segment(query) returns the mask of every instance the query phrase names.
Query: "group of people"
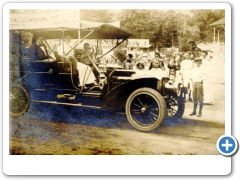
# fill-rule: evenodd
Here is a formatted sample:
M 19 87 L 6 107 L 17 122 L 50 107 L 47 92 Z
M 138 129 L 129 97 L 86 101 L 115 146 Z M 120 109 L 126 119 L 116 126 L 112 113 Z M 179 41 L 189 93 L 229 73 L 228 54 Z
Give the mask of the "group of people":
M 213 104 L 213 94 L 211 90 L 211 61 L 213 57 L 208 55 L 208 51 L 201 51 L 201 56 L 197 58 L 193 59 L 190 51 L 184 54 L 176 54 L 171 57 L 166 57 L 162 56 L 159 52 L 155 52 L 153 59 L 149 60 L 147 53 L 143 53 L 141 57 L 136 61 L 134 59 L 132 54 L 128 54 L 125 61 L 121 64 L 123 69 L 143 70 L 147 70 L 156 71 L 162 77 L 168 77 L 169 81 L 166 85 L 166 87 L 177 87 L 178 83 L 182 83 L 181 94 L 186 102 L 186 95 L 188 95 L 188 100 L 193 102 L 193 111 L 190 115 L 192 116 L 197 114 L 197 107 L 199 103 L 198 117 L 202 116 L 203 103 Z M 92 84 L 97 85 L 97 76 L 94 72 L 93 62 L 94 60 L 93 51 L 88 43 L 85 43 L 83 49 L 73 49 L 73 46 L 71 46 L 71 36 L 65 36 L 65 42 L 60 45 L 54 49 L 52 53 L 54 57 L 48 52 L 47 47 L 44 43 L 44 37 L 36 37 L 35 40 L 31 46 L 28 51 L 28 55 L 31 60 L 48 60 L 52 61 L 64 58 L 72 57 L 68 59 L 74 59 L 78 71 L 79 77 L 79 86 L 83 87 L 87 84 Z
M 185 103 L 188 95 L 188 101 L 193 101 L 193 112 L 190 114 L 191 116 L 196 115 L 201 118 L 202 112 L 203 104 L 214 104 L 211 82 L 212 84 L 212 61 L 213 57 L 210 55 L 208 55 L 208 51 L 202 50 L 200 56 L 193 59 L 192 52 L 181 53 L 177 53 L 170 57 L 163 57 L 159 52 L 155 52 L 155 57 L 149 62 L 144 57 L 138 60 L 139 61 L 134 60 L 132 54 L 128 54 L 128 56 L 124 62 L 123 69 L 147 70 L 151 70 L 158 71 L 159 77 L 168 77 L 169 79 L 168 83 L 165 84 L 165 87 L 170 88 L 176 88 L 180 82 L 182 85 L 180 94 L 184 99 Z M 197 108 L 199 103 L 199 111 L 197 115 Z

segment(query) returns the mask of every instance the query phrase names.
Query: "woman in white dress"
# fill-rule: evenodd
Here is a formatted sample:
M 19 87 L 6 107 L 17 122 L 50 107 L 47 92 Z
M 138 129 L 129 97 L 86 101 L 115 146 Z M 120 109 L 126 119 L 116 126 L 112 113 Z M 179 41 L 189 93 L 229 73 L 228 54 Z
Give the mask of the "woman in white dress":
M 214 75 L 213 68 L 212 56 L 208 56 L 207 57 L 208 53 L 207 51 L 202 51 L 201 56 L 202 60 L 202 64 L 203 68 L 204 69 L 207 76 L 206 80 L 203 81 L 204 93 L 204 98 L 203 103 L 206 104 L 213 104 L 214 102 L 212 86 L 212 76 Z
M 79 78 L 79 86 L 85 86 L 87 84 L 96 84 L 96 77 L 95 77 L 91 67 L 87 65 L 80 62 L 77 62 L 77 67 Z
M 191 59 L 191 53 L 189 52 L 185 54 L 186 58 L 186 59 L 181 62 L 181 67 L 180 72 L 183 82 L 183 86 L 181 95 L 183 95 L 185 101 L 186 99 L 186 94 L 188 94 L 188 100 L 191 101 L 192 101 L 191 94 L 191 85 L 192 87 L 190 79 L 191 70 L 193 67 L 194 62 Z

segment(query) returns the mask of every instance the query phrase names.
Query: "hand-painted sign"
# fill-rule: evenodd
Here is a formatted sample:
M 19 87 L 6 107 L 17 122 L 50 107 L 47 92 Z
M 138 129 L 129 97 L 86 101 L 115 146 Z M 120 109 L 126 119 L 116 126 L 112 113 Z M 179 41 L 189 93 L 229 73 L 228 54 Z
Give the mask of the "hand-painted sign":
M 9 14 L 9 29 L 16 29 L 14 30 L 23 29 L 40 29 L 61 28 L 59 27 L 66 28 L 80 28 L 80 10 L 54 10 L 48 13 L 40 13 L 36 11 L 38 13 L 32 14 Z

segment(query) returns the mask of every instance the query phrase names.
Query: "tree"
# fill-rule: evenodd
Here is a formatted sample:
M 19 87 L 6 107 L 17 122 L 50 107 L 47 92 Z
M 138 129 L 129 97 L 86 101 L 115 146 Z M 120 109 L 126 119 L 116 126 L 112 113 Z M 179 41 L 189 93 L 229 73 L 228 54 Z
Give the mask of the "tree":
M 154 31 L 153 26 L 154 28 L 154 22 L 151 16 L 150 10 L 124 10 L 122 11 L 121 22 L 121 28 L 125 29 L 132 32 L 133 33 L 132 38 L 146 39 L 150 39 L 151 36 Z
M 192 18 L 189 22 L 189 25 L 192 27 L 197 27 L 199 30 L 199 35 L 198 40 L 203 41 L 212 41 L 213 33 L 212 27 L 208 26 L 212 23 L 224 17 L 225 17 L 225 10 L 192 10 L 193 17 Z
M 156 44 L 160 46 L 168 47 L 172 46 L 174 40 L 174 44 L 178 43 L 177 32 L 176 33 L 178 24 L 177 22 L 177 18 L 175 15 L 174 11 L 168 10 L 170 11 L 150 10 L 124 10 L 122 14 L 121 23 L 121 28 L 125 29 L 132 32 L 133 34 L 132 38 L 137 38 L 141 39 L 146 38 L 150 40 L 150 43 L 152 43 Z

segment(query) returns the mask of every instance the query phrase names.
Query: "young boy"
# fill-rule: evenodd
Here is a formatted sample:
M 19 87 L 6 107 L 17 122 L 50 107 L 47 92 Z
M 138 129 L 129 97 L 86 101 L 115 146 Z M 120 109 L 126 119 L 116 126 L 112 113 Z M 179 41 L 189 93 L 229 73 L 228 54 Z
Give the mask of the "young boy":
M 175 66 L 168 66 L 169 70 L 169 76 L 168 74 L 169 80 L 165 85 L 167 88 L 178 88 L 178 83 L 179 85 L 180 81 L 178 74 L 178 68 Z
M 191 116 L 196 115 L 196 113 L 198 102 L 200 106 L 199 108 L 199 111 L 197 117 L 201 117 L 202 115 L 203 101 L 204 97 L 203 84 L 203 80 L 207 79 L 206 78 L 206 75 L 203 68 L 201 67 L 202 61 L 202 59 L 198 58 L 194 60 L 195 64 L 194 67 L 191 72 L 190 79 L 192 82 L 192 87 L 193 103 L 194 107 L 193 108 L 193 112 L 189 115 Z

